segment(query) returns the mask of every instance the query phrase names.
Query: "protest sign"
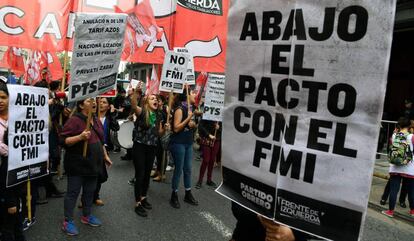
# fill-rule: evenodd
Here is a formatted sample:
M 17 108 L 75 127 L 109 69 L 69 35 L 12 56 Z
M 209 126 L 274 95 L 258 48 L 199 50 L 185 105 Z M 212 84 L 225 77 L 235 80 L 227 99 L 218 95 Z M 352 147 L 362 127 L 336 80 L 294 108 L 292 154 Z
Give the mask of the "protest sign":
M 187 48 L 180 48 L 176 47 L 175 49 L 174 47 L 174 51 L 178 53 L 183 53 L 188 54 L 189 58 L 187 69 L 186 82 L 189 85 L 195 85 L 195 81 L 194 66 L 194 60 L 192 55 Z
M 183 93 L 184 85 L 186 77 L 189 55 L 182 53 L 177 53 L 172 51 L 168 51 L 165 56 L 161 77 L 159 90 L 162 91 L 169 92 L 173 91 L 175 93 Z
M 318 236 L 333 240 L 353 241 L 359 239 L 364 222 L 370 189 L 385 91 L 395 12 L 395 1 L 309 0 L 287 1 L 239 0 L 230 7 L 227 61 L 226 82 L 226 97 L 223 120 L 223 181 L 218 192 L 255 212 L 289 226 Z
M 111 89 L 113 90 L 110 90 L 98 96 L 99 97 L 116 97 L 117 95 L 117 90 L 115 89 Z
M 48 128 L 49 119 L 48 94 L 48 89 L 27 86 L 15 85 L 8 85 L 9 97 L 8 142 L 9 153 L 8 160 L 7 186 L 13 186 L 28 180 L 37 178 L 48 174 L 47 164 L 49 155 Z
M 88 14 L 82 13 L 77 15 L 75 22 L 75 39 L 71 70 L 72 81 L 70 82 L 69 93 L 69 101 L 75 101 L 91 97 L 95 97 L 114 88 L 116 82 L 118 69 L 123 46 L 124 33 L 126 25 L 126 14 Z
M 225 76 L 223 75 L 209 74 L 208 76 L 206 93 L 204 107 L 203 119 L 206 120 L 218 121 L 221 122 L 222 120 L 224 104 L 225 94 Z

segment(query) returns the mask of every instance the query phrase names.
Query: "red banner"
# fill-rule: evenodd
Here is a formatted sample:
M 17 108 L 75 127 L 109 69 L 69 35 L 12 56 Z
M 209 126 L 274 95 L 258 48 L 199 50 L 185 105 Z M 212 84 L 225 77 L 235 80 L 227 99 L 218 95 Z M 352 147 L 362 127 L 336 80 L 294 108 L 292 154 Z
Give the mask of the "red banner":
M 11 46 L 36 50 L 55 52 L 72 49 L 71 41 L 74 32 L 73 23 L 76 12 L 114 12 L 114 5 L 128 9 L 134 6 L 135 0 L 38 0 L 34 1 L 22 0 L 0 0 L 0 45 L 5 46 Z
M 175 47 L 186 47 L 194 55 L 196 71 L 219 72 L 224 72 L 225 68 L 226 37 L 227 29 L 227 17 L 229 0 L 199 0 L 195 1 L 177 0 L 140 0 L 135 7 L 135 0 L 38 0 L 34 1 L 20 0 L 0 0 L 0 45 L 17 47 L 43 51 L 56 52 L 71 49 L 74 30 L 73 23 L 76 12 L 114 12 L 115 7 L 136 17 L 146 29 L 145 34 L 139 34 L 140 30 L 131 25 L 126 32 L 126 43 L 122 59 L 127 61 L 145 63 L 162 64 L 166 51 Z
M 174 47 L 186 47 L 194 57 L 195 71 L 214 72 L 225 73 L 226 42 L 227 30 L 227 19 L 229 4 L 229 0 L 199 1 L 195 1 L 177 0 L 176 21 L 174 40 Z
M 53 0 L 55 1 L 45 0 L 30 1 L 24 0 L 0 0 L 0 45 L 49 51 L 59 51 L 65 49 L 66 37 L 72 35 L 70 27 L 68 31 L 69 14 L 73 10 L 75 1 L 71 0 Z
M 133 62 L 146 63 L 155 63 L 162 64 L 164 59 L 165 51 L 173 47 L 172 42 L 168 41 L 168 39 L 172 39 L 172 29 L 174 26 L 174 15 L 170 15 L 159 18 L 156 19 L 153 9 L 158 9 L 157 13 L 160 14 L 159 8 L 155 8 L 151 5 L 149 0 L 143 0 L 138 5 L 131 9 L 126 11 L 116 7 L 116 12 L 128 13 L 128 24 L 125 36 L 125 41 L 124 50 L 122 56 L 122 60 Z M 162 9 L 168 9 L 172 7 L 170 1 L 164 1 L 160 2 L 154 2 Z
M 0 67 L 6 68 L 9 69 L 14 72 L 15 75 L 19 77 L 23 75 L 25 72 L 24 60 L 22 55 L 21 48 L 9 47 L 6 52 L 5 52 L 1 61 L 0 62 Z

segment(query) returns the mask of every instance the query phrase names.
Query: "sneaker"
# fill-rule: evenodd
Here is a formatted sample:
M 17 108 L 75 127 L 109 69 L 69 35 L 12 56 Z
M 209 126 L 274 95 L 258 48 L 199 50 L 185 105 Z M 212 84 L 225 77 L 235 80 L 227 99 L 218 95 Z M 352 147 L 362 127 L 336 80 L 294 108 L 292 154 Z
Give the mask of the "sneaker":
M 196 206 L 198 205 L 198 201 L 196 200 L 195 199 L 192 194 L 191 191 L 192 190 L 186 190 L 185 194 L 184 201 L 192 205 Z
M 28 219 L 29 218 L 25 218 L 22 224 L 22 230 L 25 231 L 26 231 L 32 226 L 36 223 L 36 219 L 34 216 L 30 222 Z M 0 234 L 0 240 L 1 238 L 1 232 Z
M 143 198 L 145 199 L 141 200 L 141 203 L 142 207 L 143 207 L 148 210 L 151 210 L 152 209 L 152 205 L 148 202 L 147 198 Z
M 195 186 L 196 189 L 200 189 L 202 187 L 202 183 L 199 181 L 198 181 Z
M 213 188 L 217 187 L 216 183 L 215 183 L 212 181 L 207 181 L 206 184 L 207 185 L 211 187 L 215 187 Z
M 141 203 L 137 203 L 139 204 L 135 207 L 135 213 L 140 216 L 142 217 L 146 217 L 148 216 L 147 212 L 144 207 L 143 207 Z
M 410 216 L 414 217 L 414 209 L 411 209 L 409 213 Z
M 88 215 L 90 216 L 81 216 L 81 221 L 84 225 L 85 224 L 89 225 L 93 227 L 97 227 L 102 225 L 102 222 L 96 217 L 92 215 Z
M 166 168 L 166 171 L 172 171 L 174 168 L 172 166 L 168 165 Z
M 400 207 L 405 208 L 407 207 L 405 203 L 406 202 L 401 202 L 399 203 Z
M 72 221 L 66 221 L 66 219 L 63 223 L 62 227 L 62 231 L 64 231 L 67 235 L 74 236 L 79 234 L 79 232 L 72 219 Z
M 380 205 L 385 205 L 386 204 L 386 200 L 381 199 L 380 201 Z
M 394 216 L 394 211 L 392 210 L 385 210 L 381 212 L 383 214 L 391 218 L 395 217 Z

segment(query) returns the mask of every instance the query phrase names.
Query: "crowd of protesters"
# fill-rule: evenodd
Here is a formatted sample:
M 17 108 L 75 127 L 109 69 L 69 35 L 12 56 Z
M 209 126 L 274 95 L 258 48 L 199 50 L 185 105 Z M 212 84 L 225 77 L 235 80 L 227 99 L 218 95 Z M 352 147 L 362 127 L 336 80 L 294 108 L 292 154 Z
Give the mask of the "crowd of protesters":
M 179 195 L 179 184 L 182 175 L 184 180 L 184 201 L 192 205 L 199 205 L 191 190 L 194 184 L 191 183 L 194 142 L 199 143 L 202 162 L 195 187 L 202 188 L 206 170 L 207 174 L 206 186 L 217 187 L 212 178 L 214 164 L 220 163 L 221 135 L 221 123 L 201 119 L 202 112 L 194 104 L 198 96 L 191 90 L 186 94 L 172 94 L 168 96 L 154 95 L 144 95 L 140 85 L 134 89 L 129 88 L 128 93 L 121 87 L 116 98 L 88 98 L 72 103 L 66 103 L 60 89 L 60 81 L 49 82 L 43 81 L 36 83 L 37 87 L 49 88 L 50 97 L 49 102 L 50 117 L 49 134 L 49 175 L 32 181 L 30 212 L 26 204 L 27 190 L 26 182 L 6 189 L 6 182 L 8 155 L 7 139 L 8 119 L 8 93 L 6 84 L 0 80 L 0 154 L 1 158 L 0 177 L 0 232 L 2 241 L 21 241 L 26 240 L 24 232 L 36 223 L 36 205 L 47 203 L 47 197 L 59 198 L 63 196 L 63 222 L 61 228 L 64 233 L 73 236 L 78 235 L 79 231 L 74 221 L 74 210 L 76 206 L 82 208 L 81 223 L 95 227 L 103 225 L 100 219 L 92 214 L 92 205 L 104 206 L 104 201 L 100 197 L 101 186 L 108 178 L 107 169 L 113 164 L 108 152 L 120 152 L 120 146 L 115 144 L 116 132 L 120 129 L 119 121 L 123 119 L 134 120 L 134 128 L 131 135 L 133 146 L 122 159 L 126 160 L 131 159 L 135 169 L 135 175 L 131 182 L 134 186 L 135 200 L 134 212 L 141 217 L 149 216 L 148 211 L 152 209 L 148 192 L 151 176 L 157 181 L 165 180 L 165 172 L 169 166 L 174 166 L 172 178 L 170 205 L 174 208 L 180 208 Z M 238 223 L 233 237 L 234 241 L 245 240 L 249 237 L 255 240 L 307 240 L 308 236 L 263 219 L 233 203 L 233 211 Z M 67 182 L 66 191 L 59 190 L 54 183 L 53 176 L 58 173 L 59 165 L 62 165 Z M 80 203 L 76 202 L 82 189 Z

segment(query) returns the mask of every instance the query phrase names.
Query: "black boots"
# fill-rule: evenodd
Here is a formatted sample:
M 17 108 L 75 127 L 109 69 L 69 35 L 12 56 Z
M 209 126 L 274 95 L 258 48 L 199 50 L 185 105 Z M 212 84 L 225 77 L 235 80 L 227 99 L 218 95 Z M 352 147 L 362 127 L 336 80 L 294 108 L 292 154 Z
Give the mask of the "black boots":
M 146 217 L 148 216 L 147 212 L 140 202 L 139 202 L 135 208 L 135 210 L 136 214 L 137 214 L 142 217 Z
M 196 206 L 198 205 L 198 201 L 196 200 L 195 199 L 192 194 L 191 191 L 192 190 L 186 190 L 185 194 L 184 201 L 192 205 Z
M 178 200 L 177 192 L 173 191 L 171 195 L 170 204 L 173 208 L 179 209 L 180 208 L 180 204 Z

